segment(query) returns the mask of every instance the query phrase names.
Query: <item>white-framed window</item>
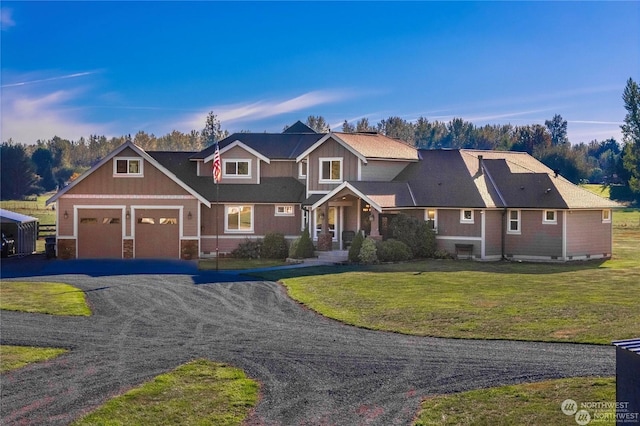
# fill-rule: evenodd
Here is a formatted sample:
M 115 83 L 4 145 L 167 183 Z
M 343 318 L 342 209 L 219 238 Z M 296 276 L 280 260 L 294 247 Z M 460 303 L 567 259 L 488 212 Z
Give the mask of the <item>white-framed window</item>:
M 292 205 L 276 205 L 275 208 L 275 216 L 294 216 L 294 206 Z
M 520 210 L 509 210 L 508 212 L 507 229 L 507 233 L 512 234 L 521 234 L 521 214 Z
M 544 210 L 543 213 L 542 223 L 545 224 L 557 224 L 557 214 L 556 210 Z
M 143 162 L 141 158 L 137 158 L 115 157 L 113 163 L 113 175 L 119 177 L 143 177 Z
M 299 178 L 306 178 L 307 176 L 307 159 L 300 161 L 300 163 L 298 163 Z
M 460 212 L 460 222 L 462 223 L 469 224 L 473 224 L 474 222 L 474 210 L 470 209 L 462 209 Z
M 223 177 L 232 178 L 251 178 L 251 159 L 229 159 L 227 160 L 223 160 Z
M 225 232 L 233 233 L 234 232 L 245 233 L 254 232 L 254 209 L 252 205 L 227 205 L 225 208 Z
M 430 229 L 437 233 L 437 210 L 435 209 L 427 209 L 425 212 L 425 219 Z
M 603 210 L 602 211 L 602 222 L 605 223 L 610 223 L 612 219 L 611 212 L 611 210 L 609 209 L 605 209 Z
M 344 160 L 340 157 L 321 158 L 319 160 L 319 168 L 320 173 L 319 178 L 319 183 L 337 183 L 342 181 L 342 160 Z

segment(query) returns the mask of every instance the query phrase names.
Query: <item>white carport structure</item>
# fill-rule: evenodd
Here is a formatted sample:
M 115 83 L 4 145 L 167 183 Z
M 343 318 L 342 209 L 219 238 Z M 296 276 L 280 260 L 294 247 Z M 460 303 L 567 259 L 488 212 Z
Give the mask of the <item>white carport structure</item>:
M 6 235 L 10 235 L 15 240 L 15 246 L 16 254 L 33 254 L 36 250 L 36 243 L 38 236 L 38 224 L 39 222 L 37 218 L 21 214 L 0 208 L 0 221 L 2 230 Z

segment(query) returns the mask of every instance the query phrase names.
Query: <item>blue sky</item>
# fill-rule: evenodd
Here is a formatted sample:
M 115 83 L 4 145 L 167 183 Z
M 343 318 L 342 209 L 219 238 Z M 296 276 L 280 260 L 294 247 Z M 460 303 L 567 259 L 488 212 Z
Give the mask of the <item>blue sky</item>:
M 218 114 L 224 129 L 278 132 L 286 125 L 313 115 L 323 115 L 335 130 L 340 130 L 343 121 L 367 117 L 371 124 L 394 115 L 411 121 L 420 116 L 445 122 L 457 116 L 481 126 L 486 123 L 539 124 L 559 113 L 568 121 L 569 138 L 573 143 L 613 137 L 621 141 L 620 127 L 625 115 L 621 94 L 629 77 L 640 82 L 640 2 L 320 2 L 1 2 L 1 28 L 2 141 L 29 143 L 58 136 L 73 140 L 93 134 L 116 136 L 144 131 L 160 136 L 172 131 L 202 130 L 208 111 Z

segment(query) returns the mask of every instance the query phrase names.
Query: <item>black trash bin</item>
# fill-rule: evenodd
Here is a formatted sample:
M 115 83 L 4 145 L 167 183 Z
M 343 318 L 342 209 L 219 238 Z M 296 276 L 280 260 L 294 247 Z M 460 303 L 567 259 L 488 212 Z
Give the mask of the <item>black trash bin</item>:
M 46 237 L 45 240 L 45 254 L 47 259 L 51 259 L 56 257 L 56 238 L 54 237 Z

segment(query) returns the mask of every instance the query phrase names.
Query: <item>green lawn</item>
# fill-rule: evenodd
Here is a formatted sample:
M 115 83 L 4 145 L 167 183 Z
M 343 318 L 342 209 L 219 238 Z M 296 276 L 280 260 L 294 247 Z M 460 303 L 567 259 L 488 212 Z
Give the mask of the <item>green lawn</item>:
M 416 426 L 437 425 L 563 425 L 577 425 L 575 415 L 567 415 L 562 412 L 562 403 L 568 399 L 574 400 L 579 406 L 584 402 L 615 403 L 615 378 L 570 378 L 533 383 L 476 390 L 449 395 L 428 397 L 422 402 L 421 410 L 415 423 Z M 594 424 L 609 426 L 615 425 L 615 409 L 587 409 Z
M 90 309 L 86 302 L 85 293 L 81 290 L 68 284 L 45 282 L 25 282 L 3 281 L 0 287 L 0 309 L 18 311 L 58 315 L 87 316 L 91 315 Z
M 120 396 L 114 398 L 92 413 L 73 423 L 74 426 L 88 425 L 241 425 L 259 399 L 259 385 L 248 377 L 240 370 L 226 365 L 204 360 L 197 360 L 181 366 L 169 373 L 160 375 L 149 382 Z
M 4 373 L 21 368 L 31 363 L 40 362 L 54 358 L 68 351 L 65 349 L 18 346 L 0 345 L 0 373 Z
M 465 338 L 571 342 L 609 344 L 613 340 L 631 338 L 640 335 L 640 315 L 634 295 L 640 294 L 640 262 L 637 252 L 640 239 L 639 211 L 614 212 L 614 260 L 560 264 L 541 264 L 496 262 L 490 263 L 432 260 L 409 263 L 363 267 L 319 267 L 259 274 L 267 279 L 281 280 L 293 298 L 321 314 L 355 326 L 426 336 Z

